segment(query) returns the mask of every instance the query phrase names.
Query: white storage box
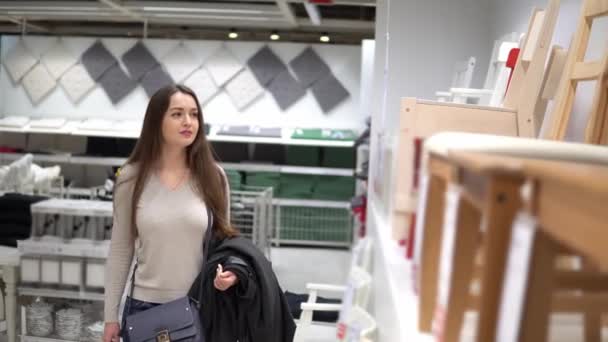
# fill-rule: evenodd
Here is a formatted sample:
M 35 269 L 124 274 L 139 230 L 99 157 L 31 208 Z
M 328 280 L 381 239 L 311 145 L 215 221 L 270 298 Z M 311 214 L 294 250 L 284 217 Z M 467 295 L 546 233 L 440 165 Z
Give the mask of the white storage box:
M 45 256 L 41 263 L 41 275 L 42 273 L 41 281 L 42 283 L 51 284 L 60 284 L 60 263 L 59 259 Z
M 103 288 L 105 284 L 105 260 L 101 259 L 86 259 L 86 286 L 94 288 Z
M 26 256 L 21 256 L 21 265 L 20 269 L 21 277 L 21 282 L 28 283 L 35 283 L 40 282 L 40 257 Z
M 71 286 L 78 286 L 82 283 L 83 275 L 83 264 L 82 259 L 78 258 L 69 258 L 63 257 L 61 261 L 61 284 Z

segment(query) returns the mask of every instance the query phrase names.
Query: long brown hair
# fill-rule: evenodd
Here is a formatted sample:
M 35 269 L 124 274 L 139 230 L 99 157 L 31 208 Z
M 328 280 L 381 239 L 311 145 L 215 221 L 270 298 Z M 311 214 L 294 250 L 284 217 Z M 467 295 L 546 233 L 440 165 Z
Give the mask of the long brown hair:
M 130 165 L 137 165 L 132 198 L 131 221 L 132 227 L 136 232 L 136 216 L 137 204 L 141 197 L 144 186 L 161 154 L 162 144 L 162 124 L 165 114 L 168 109 L 172 95 L 178 92 L 189 95 L 193 98 L 197 106 L 199 127 L 195 139 L 187 148 L 187 164 L 194 182 L 195 190 L 214 215 L 214 227 L 216 235 L 221 238 L 236 236 L 237 232 L 226 218 L 228 210 L 227 205 L 228 200 L 226 190 L 224 176 L 216 165 L 216 160 L 205 134 L 202 112 L 199 102 L 194 92 L 189 88 L 183 85 L 169 85 L 158 90 L 151 98 L 147 107 L 140 136 L 127 162 Z

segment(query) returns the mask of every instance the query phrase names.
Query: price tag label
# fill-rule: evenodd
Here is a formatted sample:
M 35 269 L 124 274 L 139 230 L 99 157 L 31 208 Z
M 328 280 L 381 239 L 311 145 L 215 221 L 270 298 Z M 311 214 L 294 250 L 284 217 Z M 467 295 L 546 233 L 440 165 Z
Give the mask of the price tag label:
M 438 283 L 438 292 L 436 308 L 433 326 L 434 335 L 440 340 L 444 329 L 444 316 L 445 308 L 447 304 L 449 291 L 451 284 L 452 264 L 453 258 L 459 208 L 462 190 L 459 186 L 454 185 L 450 185 L 446 192 L 444 217 L 443 228 L 443 235 L 441 247 Z
M 537 224 L 534 218 L 530 215 L 526 213 L 520 213 L 514 221 L 511 241 L 508 255 L 500 308 L 498 317 L 497 342 L 513 342 L 518 340 L 520 323 L 521 322 L 525 300 L 532 248 Z

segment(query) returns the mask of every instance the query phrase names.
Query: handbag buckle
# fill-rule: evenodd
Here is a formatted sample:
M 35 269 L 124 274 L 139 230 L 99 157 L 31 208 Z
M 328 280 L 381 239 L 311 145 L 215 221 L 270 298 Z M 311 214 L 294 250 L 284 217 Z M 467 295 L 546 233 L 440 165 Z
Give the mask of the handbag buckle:
M 168 330 L 163 330 L 159 332 L 158 332 L 156 336 L 156 342 L 170 342 L 170 336 Z

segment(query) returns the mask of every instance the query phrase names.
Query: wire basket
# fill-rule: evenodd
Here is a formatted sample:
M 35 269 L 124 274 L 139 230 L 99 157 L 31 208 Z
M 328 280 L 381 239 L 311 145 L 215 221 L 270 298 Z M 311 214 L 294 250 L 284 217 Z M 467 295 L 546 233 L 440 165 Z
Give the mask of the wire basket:
M 272 187 L 241 186 L 240 190 L 231 190 L 231 220 L 234 227 L 240 231 L 241 235 L 250 239 L 261 250 L 268 256 L 270 255 L 270 239 L 274 231 L 273 220 L 273 208 L 272 204 L 273 198 L 273 191 Z
M 351 246 L 353 233 L 353 219 L 348 202 L 309 200 L 293 200 L 281 199 L 275 201 L 275 214 L 276 232 L 274 237 L 277 244 L 289 244 L 346 247 Z

